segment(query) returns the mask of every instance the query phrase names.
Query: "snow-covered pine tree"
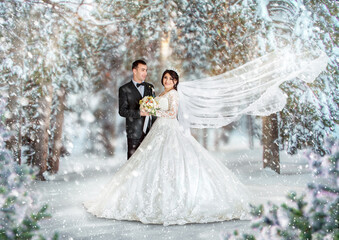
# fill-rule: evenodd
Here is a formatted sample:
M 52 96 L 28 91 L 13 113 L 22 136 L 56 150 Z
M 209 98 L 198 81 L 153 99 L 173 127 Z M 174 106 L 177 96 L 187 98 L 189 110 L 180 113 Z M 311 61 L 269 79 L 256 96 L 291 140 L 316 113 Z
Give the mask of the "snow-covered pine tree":
M 169 45 L 172 51 L 170 61 L 178 71 L 181 79 L 188 80 L 194 80 L 204 76 L 214 75 L 224 72 L 225 66 L 225 53 L 226 41 L 224 33 L 222 30 L 226 23 L 226 3 L 222 1 L 205 0 L 197 1 L 183 1 L 179 0 L 175 1 L 177 5 L 177 11 L 173 14 L 173 25 L 170 37 Z M 203 145 L 207 147 L 206 137 L 207 135 L 207 129 L 199 130 L 196 128 L 192 135 L 199 135 Z M 216 133 L 215 135 L 220 140 L 220 134 Z M 215 131 L 224 131 L 224 129 L 219 129 Z
M 279 47 L 283 48 L 287 45 L 292 45 L 291 41 L 292 29 L 293 29 L 296 16 L 297 7 L 293 1 L 285 0 L 278 1 L 274 0 L 268 1 L 261 1 L 260 8 L 261 12 L 265 12 L 266 19 L 270 24 L 271 31 L 267 33 L 263 32 L 269 40 L 265 42 L 259 41 L 261 46 L 261 51 L 266 52 L 268 47 L 272 49 Z M 269 167 L 278 173 L 280 173 L 280 167 L 279 144 L 278 140 L 279 136 L 279 119 L 277 113 L 274 113 L 269 116 L 262 117 L 262 132 L 263 154 L 263 167 Z
M 267 7 L 269 1 L 263 0 L 247 0 L 243 1 L 230 1 L 227 5 L 224 27 L 220 29 L 221 34 L 223 35 L 227 46 L 224 54 L 226 63 L 223 68 L 225 70 L 230 70 L 239 66 L 253 59 L 277 48 L 277 41 L 275 37 L 276 28 L 275 21 L 272 19 Z M 264 156 L 263 157 L 264 167 L 269 166 L 279 173 L 279 149 L 275 141 L 278 136 L 277 117 L 274 115 L 264 118 L 264 122 L 262 130 L 263 134 Z M 258 122 L 254 118 L 248 115 L 247 120 L 252 125 L 248 125 L 249 129 L 260 129 Z M 252 138 L 254 134 L 254 130 L 249 132 L 249 138 Z
M 106 26 L 108 30 L 110 29 L 114 29 L 114 34 L 119 37 L 118 41 L 120 46 L 118 47 L 119 55 L 123 61 L 121 67 L 127 72 L 130 77 L 131 63 L 137 59 L 144 59 L 148 64 L 150 69 L 153 69 L 149 73 L 148 80 L 151 81 L 154 77 L 157 81 L 158 73 L 162 71 L 159 67 L 160 57 L 160 46 L 162 38 L 165 38 L 169 30 L 170 20 L 170 16 L 169 15 L 172 11 L 174 1 L 166 0 L 156 1 L 141 1 L 129 0 L 127 1 L 115 1 L 113 5 L 110 1 L 101 1 L 100 5 L 102 9 L 101 13 L 98 16 L 100 17 L 101 21 L 113 23 Z M 128 79 L 122 79 L 126 81 Z
M 337 16 L 338 6 L 334 1 L 324 1 L 320 3 L 315 1 L 295 1 L 287 0 L 279 1 L 271 0 L 269 1 L 240 1 L 231 6 L 232 19 L 243 19 L 243 24 L 239 21 L 235 21 L 234 29 L 229 36 L 232 41 L 232 35 L 236 45 L 238 39 L 244 39 L 243 35 L 248 36 L 249 42 L 245 49 L 241 49 L 239 53 L 235 50 L 235 54 L 238 59 L 249 49 L 254 50 L 253 58 L 256 54 L 263 54 L 287 43 L 294 45 L 296 51 L 318 49 L 325 51 L 331 59 L 327 72 L 320 75 L 314 84 L 307 84 L 295 79 L 282 85 L 282 89 L 288 94 L 288 104 L 278 116 L 279 132 L 279 139 L 275 142 L 280 143 L 280 149 L 286 148 L 290 154 L 295 154 L 299 148 L 311 147 L 314 151 L 324 154 L 325 150 L 322 144 L 324 137 L 330 133 L 338 122 L 338 64 L 337 60 L 338 38 L 337 30 L 338 20 Z M 249 59 L 244 57 L 241 64 Z M 242 45 L 244 41 L 240 41 L 237 45 Z M 245 28 L 245 19 L 248 19 Z M 248 52 L 246 56 L 251 56 Z
M 69 92 L 76 91 L 86 83 L 87 70 L 92 66 L 89 52 L 81 34 L 81 30 L 71 10 L 60 4 L 44 1 L 2 1 L 0 5 L 1 19 L 2 39 L 8 39 L 1 49 L 0 55 L 5 59 L 0 65 L 1 77 L 1 86 L 7 88 L 7 92 L 10 97 L 8 106 L 12 115 L 8 120 L 9 125 L 14 133 L 10 142 L 12 151 L 16 153 L 15 158 L 21 163 L 21 152 L 25 149 L 28 163 L 32 163 L 40 168 L 39 178 L 44 179 L 42 174 L 46 171 L 49 145 L 52 145 L 52 156 L 59 153 L 56 149 L 60 147 L 60 139 L 62 135 L 60 122 L 56 123 L 55 116 L 62 120 L 58 110 L 52 115 L 52 109 L 57 110 L 59 105 L 58 94 L 64 89 Z M 59 127 L 50 129 L 50 120 L 53 116 L 52 122 Z M 54 143 L 49 140 L 50 132 L 53 136 Z M 55 128 L 58 134 L 54 135 Z M 69 21 L 73 17 L 73 21 Z
M 47 204 L 39 209 L 37 202 L 33 194 L 29 192 L 28 188 L 32 182 L 33 174 L 33 169 L 26 166 L 17 165 L 19 164 L 14 161 L 11 153 L 7 148 L 6 150 L 5 141 L 11 136 L 6 130 L 4 119 L 6 103 L 4 99 L 0 97 L 0 239 L 31 239 L 38 236 L 37 232 L 39 229 L 39 221 L 40 221 L 51 216 L 46 212 L 47 208 Z M 57 239 L 59 235 L 55 234 L 53 239 Z M 39 236 L 39 239 L 46 239 L 42 236 Z
M 304 240 L 317 239 L 339 239 L 339 187 L 338 183 L 339 163 L 339 140 L 333 137 L 326 139 L 325 146 L 329 150 L 329 154 L 322 157 L 310 151 L 306 155 L 313 170 L 314 180 L 308 184 L 307 192 L 303 196 L 298 196 L 292 191 L 287 197 L 290 203 L 283 203 L 280 207 L 272 203 L 268 203 L 264 206 L 253 207 L 252 212 L 254 218 L 252 221 L 252 228 L 256 230 L 255 234 L 240 234 L 236 230 L 234 234 L 225 236 L 225 239 L 233 240 L 262 239 L 300 239 Z
M 305 0 L 303 1 L 296 1 L 300 11 L 295 26 L 292 39 L 295 44 L 296 51 L 320 49 L 328 54 L 330 60 L 327 71 L 321 74 L 314 83 L 308 84 L 298 81 L 289 82 L 282 85 L 282 89 L 289 95 L 288 103 L 281 113 L 279 122 L 281 147 L 286 149 L 288 153 L 293 154 L 297 153 L 298 149 L 302 149 L 308 147 L 314 151 L 322 155 L 326 153 L 326 149 L 323 143 L 325 138 L 333 132 L 339 120 L 338 114 L 339 110 L 339 96 L 338 58 L 339 54 L 338 49 L 338 28 L 339 22 L 338 17 L 339 7 L 337 2 L 329 0 L 321 1 L 322 2 Z
M 93 85 L 87 90 L 93 94 L 90 98 L 94 100 L 98 104 L 84 104 L 79 101 L 79 107 L 84 111 L 90 111 L 96 119 L 88 125 L 91 132 L 88 141 L 88 147 L 85 151 L 99 153 L 100 152 L 110 156 L 115 153 L 116 143 L 116 139 L 122 129 L 118 121 L 116 108 L 118 108 L 118 87 L 124 83 L 128 77 L 130 72 L 127 72 L 124 68 L 124 62 L 126 59 L 126 54 L 128 47 L 128 43 L 123 36 L 123 31 L 122 26 L 125 24 L 118 24 L 117 15 L 125 16 L 125 14 L 120 15 L 122 10 L 116 7 L 112 9 L 112 6 L 107 2 L 103 1 L 96 9 L 96 13 L 91 13 L 98 15 L 96 18 L 98 22 L 107 23 L 92 29 L 91 37 L 90 41 L 92 42 L 98 67 L 96 68 L 96 72 L 93 76 Z
M 181 76 L 190 79 L 195 79 L 210 73 L 212 65 L 210 60 L 213 53 L 212 54 L 214 40 L 217 35 L 217 30 L 212 28 L 214 19 L 213 12 L 214 6 L 212 1 L 208 0 L 201 0 L 197 1 L 177 1 L 179 11 L 174 19 L 175 28 L 171 37 L 170 45 L 173 51 L 173 57 L 175 61 L 181 69 Z
M 47 53 L 40 54 L 43 49 L 41 46 L 50 44 L 47 37 L 50 33 L 50 28 L 39 29 L 39 18 L 45 15 L 50 16 L 48 10 L 40 6 L 34 8 L 30 4 L 19 1 L 3 1 L 0 6 L 4 10 L 2 16 L 5 20 L 1 25 L 4 38 L 8 39 L 6 46 L 2 51 L 2 55 L 5 60 L 1 70 L 9 72 L 7 77 L 3 79 L 3 86 L 7 81 L 11 87 L 9 88 L 10 106 L 14 106 L 12 113 L 14 117 L 10 120 L 12 128 L 18 134 L 12 143 L 14 142 L 18 162 L 20 162 L 21 148 L 26 132 L 35 132 L 35 138 L 31 141 L 30 147 L 35 148 L 36 158 L 35 163 L 41 166 L 41 171 L 45 170 L 48 146 L 47 141 L 47 131 L 49 127 L 50 111 L 50 97 L 51 81 L 46 72 L 46 68 L 48 61 L 41 56 L 48 56 Z M 46 21 L 46 17 L 41 19 L 40 23 Z M 39 140 L 40 144 L 33 145 Z M 32 81 L 33 76 L 36 81 Z
M 245 0 L 243 1 L 230 1 L 227 11 L 227 19 L 225 24 L 225 28 L 220 30 L 225 31 L 225 40 L 227 44 L 227 63 L 226 65 L 228 70 L 235 68 L 257 57 L 275 49 L 276 47 L 276 42 L 274 38 L 274 27 L 273 22 L 269 15 L 267 8 L 267 0 Z

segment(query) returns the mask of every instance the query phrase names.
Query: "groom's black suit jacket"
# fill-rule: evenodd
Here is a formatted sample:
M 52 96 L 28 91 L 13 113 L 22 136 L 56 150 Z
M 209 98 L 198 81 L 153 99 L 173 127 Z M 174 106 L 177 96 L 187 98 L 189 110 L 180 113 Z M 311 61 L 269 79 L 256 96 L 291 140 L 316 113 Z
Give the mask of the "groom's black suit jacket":
M 143 135 L 143 128 L 145 117 L 141 117 L 139 107 L 139 101 L 145 96 L 151 96 L 155 97 L 154 88 L 152 84 L 145 82 L 144 91 L 144 95 L 142 97 L 140 93 L 132 81 L 130 81 L 119 88 L 119 115 L 126 118 L 126 126 L 127 138 L 136 139 L 140 139 Z M 152 122 L 155 122 L 155 117 L 152 115 Z

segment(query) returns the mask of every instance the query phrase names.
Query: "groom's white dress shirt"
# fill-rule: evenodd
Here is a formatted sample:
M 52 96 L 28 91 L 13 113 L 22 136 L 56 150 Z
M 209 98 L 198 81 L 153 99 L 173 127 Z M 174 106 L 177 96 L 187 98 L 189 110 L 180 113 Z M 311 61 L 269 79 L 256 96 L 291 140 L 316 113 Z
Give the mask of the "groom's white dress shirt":
M 137 86 L 138 82 L 137 82 L 132 79 L 132 81 L 135 86 L 138 90 L 142 97 L 144 96 L 144 86 L 142 85 L 141 84 L 138 88 Z
M 144 92 L 145 88 L 144 85 L 140 85 L 138 88 L 137 85 L 138 83 L 132 79 L 132 81 L 135 86 L 138 90 L 142 97 L 144 97 Z M 145 134 L 147 129 L 148 124 L 151 119 L 151 116 L 146 116 L 146 117 L 144 122 L 143 131 Z

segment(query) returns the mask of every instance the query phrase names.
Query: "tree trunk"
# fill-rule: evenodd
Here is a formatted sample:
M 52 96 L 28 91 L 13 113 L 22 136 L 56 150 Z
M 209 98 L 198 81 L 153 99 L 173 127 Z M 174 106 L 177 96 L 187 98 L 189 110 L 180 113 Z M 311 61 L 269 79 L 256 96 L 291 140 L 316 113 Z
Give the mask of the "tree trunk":
M 253 121 L 253 117 L 249 115 L 247 115 L 247 126 L 248 132 L 249 144 L 249 148 L 252 149 L 254 148 L 254 140 L 253 142 L 254 134 Z
M 204 148 L 206 148 L 207 150 L 208 146 L 208 142 L 207 144 L 208 139 L 207 135 L 208 137 L 208 132 L 206 128 L 204 128 L 204 130 L 203 128 L 201 132 L 202 136 L 202 139 Z
M 62 143 L 63 128 L 64 118 L 65 100 L 66 96 L 66 91 L 64 87 L 62 86 L 58 92 L 58 105 L 56 117 L 55 127 L 54 134 L 53 143 L 50 155 L 48 160 L 48 164 L 50 168 L 50 172 L 53 174 L 57 173 L 59 169 L 59 161 L 61 153 Z
M 216 151 L 219 151 L 220 147 L 221 136 L 222 132 L 221 134 L 221 129 L 219 128 L 215 129 L 214 130 L 215 135 L 214 142 L 214 146 Z
M 21 165 L 22 159 L 21 153 L 22 147 L 22 128 L 23 122 L 22 109 L 20 109 L 19 112 L 19 118 L 18 135 L 17 154 L 17 158 L 16 160 L 19 165 Z
M 101 135 L 101 142 L 105 149 L 105 154 L 109 156 L 113 156 L 115 152 L 116 144 L 115 146 L 116 132 L 115 126 L 116 120 L 115 111 L 118 107 L 117 98 L 111 92 L 118 92 L 118 87 L 116 82 L 111 80 L 111 75 L 108 70 L 103 76 L 104 81 L 104 85 L 103 85 L 106 89 L 110 89 L 110 91 L 104 91 L 102 94 L 101 108 L 100 106 L 94 113 L 94 115 L 101 126 L 100 137 Z M 113 72 L 115 70 L 110 70 Z
M 278 127 L 277 114 L 271 114 L 270 116 L 264 117 L 263 118 L 263 166 L 264 168 L 268 167 L 280 174 L 280 166 L 279 151 L 279 147 L 276 141 L 278 138 Z
M 18 112 L 18 119 L 19 117 L 18 126 L 18 141 L 17 147 L 17 161 L 19 165 L 21 165 L 22 159 L 22 153 L 21 155 L 22 149 L 22 145 L 23 141 L 22 130 L 24 120 L 23 117 L 23 105 L 22 103 Z M 23 99 L 24 95 L 23 97 L 24 82 L 23 79 L 21 79 L 20 86 L 20 95 Z
M 110 123 L 104 122 L 103 127 L 103 135 L 102 133 L 104 148 L 105 146 L 106 154 L 109 156 L 113 156 L 115 152 L 115 147 L 113 139 L 114 139 L 115 133 L 114 123 L 113 121 Z
M 18 87 L 14 84 L 9 84 L 8 94 L 8 99 L 7 108 L 8 108 L 10 113 L 11 113 L 10 117 L 7 117 L 5 122 L 7 127 L 13 132 L 18 132 L 18 128 L 17 130 L 19 118 L 20 116 L 17 115 L 20 107 L 18 101 Z M 6 147 L 11 150 L 12 153 L 13 151 L 15 161 L 20 162 L 21 162 L 21 157 L 19 153 L 21 153 L 21 148 L 19 148 L 18 143 L 21 139 L 20 140 L 20 135 L 16 138 L 13 134 L 10 138 L 10 139 L 6 141 Z
M 38 111 L 39 115 L 37 119 L 37 123 L 36 138 L 33 145 L 35 152 L 32 163 L 34 166 L 38 166 L 40 170 L 36 177 L 40 180 L 45 180 L 43 174 L 47 169 L 48 148 L 48 144 L 49 136 L 48 131 L 50 127 L 51 108 L 52 102 L 52 97 L 53 89 L 51 83 L 46 84 L 47 93 L 42 96 L 38 103 Z

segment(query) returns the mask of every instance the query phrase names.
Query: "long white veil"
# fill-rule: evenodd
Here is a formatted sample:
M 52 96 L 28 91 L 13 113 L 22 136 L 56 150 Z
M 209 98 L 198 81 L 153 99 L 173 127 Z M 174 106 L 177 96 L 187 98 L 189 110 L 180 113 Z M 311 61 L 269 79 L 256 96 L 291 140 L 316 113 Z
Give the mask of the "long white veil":
M 285 106 L 287 97 L 280 89 L 279 85 L 285 81 L 291 80 L 297 78 L 307 82 L 311 82 L 326 68 L 328 61 L 327 55 L 322 51 L 318 57 L 311 57 L 309 53 L 295 54 L 289 49 L 283 49 L 265 55 L 247 63 L 235 69 L 219 75 L 191 81 L 180 82 L 178 86 L 178 90 L 180 102 L 179 106 L 178 119 L 180 123 L 185 129 L 194 128 L 217 128 L 228 124 L 236 120 L 245 114 L 252 115 L 266 116 L 279 111 Z

